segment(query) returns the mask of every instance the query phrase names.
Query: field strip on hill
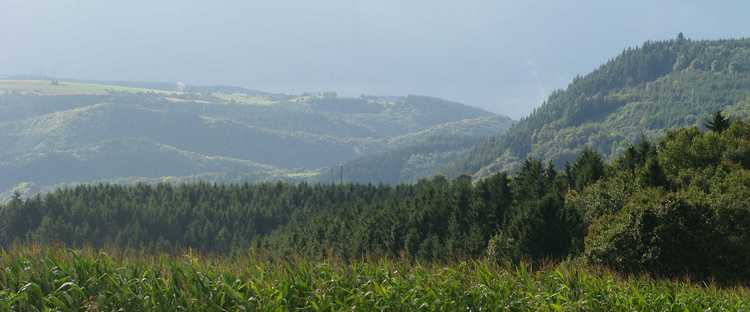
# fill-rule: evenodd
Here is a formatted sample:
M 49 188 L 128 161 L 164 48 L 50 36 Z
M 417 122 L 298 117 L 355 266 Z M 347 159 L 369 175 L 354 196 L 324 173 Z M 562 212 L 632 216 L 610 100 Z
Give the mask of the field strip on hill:
M 151 89 L 110 85 L 61 81 L 55 84 L 47 80 L 0 80 L 0 93 L 9 93 L 14 92 L 24 94 L 51 95 L 103 95 L 116 92 L 143 93 L 176 94 L 179 92 Z

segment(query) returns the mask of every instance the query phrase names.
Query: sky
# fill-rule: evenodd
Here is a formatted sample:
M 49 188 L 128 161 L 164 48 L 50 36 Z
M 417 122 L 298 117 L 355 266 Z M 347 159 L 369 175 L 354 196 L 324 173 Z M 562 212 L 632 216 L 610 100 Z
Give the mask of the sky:
M 182 82 L 199 85 L 233 85 L 273 92 L 293 93 L 331 91 L 350 96 L 369 95 L 427 95 L 445 98 L 517 118 L 527 115 L 555 89 L 564 88 L 576 75 L 588 73 L 626 48 L 647 41 L 673 38 L 680 32 L 693 39 L 750 37 L 750 1 L 646 0 L 613 1 L 591 0 L 547 1 L 473 0 L 452 1 L 432 0 L 271 0 L 265 1 L 243 0 L 182 1 L 172 0 L 0 0 L 0 75 L 26 74 L 97 80 L 155 81 Z

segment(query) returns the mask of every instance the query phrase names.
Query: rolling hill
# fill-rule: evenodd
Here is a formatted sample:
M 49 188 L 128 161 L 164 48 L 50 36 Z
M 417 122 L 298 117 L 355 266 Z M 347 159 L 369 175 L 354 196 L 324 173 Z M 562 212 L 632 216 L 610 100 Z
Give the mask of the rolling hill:
M 750 39 L 690 41 L 681 35 L 674 40 L 649 42 L 635 48 L 630 48 L 589 74 L 576 78 L 566 89 L 555 92 L 529 116 L 516 123 L 506 132 L 476 146 L 446 167 L 445 171 L 453 175 L 468 173 L 481 178 L 494 172 L 517 170 L 524 159 L 531 157 L 551 162 L 559 167 L 572 160 L 575 154 L 588 146 L 608 157 L 618 154 L 641 136 L 658 137 L 670 128 L 702 125 L 711 114 L 721 109 L 736 117 L 746 116 L 750 110 Z
M 387 183 L 414 182 L 421 178 L 446 173 L 443 168 L 462 157 L 474 147 L 485 139 L 507 130 L 514 123 L 509 118 L 502 116 L 489 116 L 446 123 L 420 131 L 382 140 L 386 151 L 360 157 L 342 164 L 340 169 L 344 170 L 344 180 L 362 183 Z M 334 170 L 320 176 L 323 181 L 335 181 L 340 178 L 338 170 Z
M 141 83 L 39 80 L 0 80 L 0 190 L 6 198 L 15 190 L 29 193 L 77 183 L 100 182 L 150 182 L 166 180 L 179 182 L 198 180 L 217 182 L 247 182 L 273 180 L 326 180 L 330 168 L 348 162 L 361 163 L 370 169 L 369 159 L 387 157 L 396 152 L 409 172 L 396 179 L 389 177 L 376 182 L 396 182 L 431 175 L 443 162 L 416 161 L 412 158 L 442 154 L 465 149 L 471 144 L 506 129 L 511 123 L 510 119 L 457 103 L 424 96 L 387 97 L 365 96 L 354 98 L 339 97 L 331 93 L 295 95 L 274 94 L 237 87 L 170 86 L 164 83 Z M 369 171 L 363 170 L 348 176 L 348 180 L 359 181 L 367 179 Z

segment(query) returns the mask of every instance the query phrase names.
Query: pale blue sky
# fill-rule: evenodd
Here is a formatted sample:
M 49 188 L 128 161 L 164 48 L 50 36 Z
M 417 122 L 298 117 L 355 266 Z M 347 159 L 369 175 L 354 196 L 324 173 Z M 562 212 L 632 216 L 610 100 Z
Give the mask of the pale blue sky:
M 183 81 L 194 84 L 230 84 L 277 92 L 297 93 L 305 91 L 334 90 L 347 95 L 371 94 L 390 95 L 422 94 L 447 98 L 519 118 L 531 111 L 554 89 L 563 87 L 577 74 L 585 74 L 627 47 L 646 41 L 672 38 L 681 31 L 691 38 L 750 37 L 750 0 L 706 1 L 649 0 L 623 1 L 581 0 L 572 1 L 388 0 L 255 1 L 223 0 L 204 1 L 146 0 L 113 1 L 105 0 L 0 0 L 0 74 L 42 74 L 85 79 L 156 81 Z

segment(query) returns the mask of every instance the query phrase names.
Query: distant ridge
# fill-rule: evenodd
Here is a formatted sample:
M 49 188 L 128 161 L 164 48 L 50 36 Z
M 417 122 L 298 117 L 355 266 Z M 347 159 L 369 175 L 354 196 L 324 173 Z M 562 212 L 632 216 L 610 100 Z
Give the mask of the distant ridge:
M 144 181 L 176 181 L 249 182 L 275 180 L 325 180 L 329 167 L 361 158 L 406 149 L 417 155 L 441 153 L 454 149 L 464 149 L 478 139 L 502 131 L 511 123 L 510 119 L 455 102 L 424 96 L 384 97 L 375 96 L 341 97 L 332 92 L 301 95 L 276 94 L 229 86 L 185 86 L 177 89 L 177 83 L 155 82 L 108 82 L 40 77 L 16 77 L 0 81 L 0 192 L 6 199 L 15 189 L 31 194 L 52 189 L 57 186 L 102 181 L 129 183 Z M 437 140 L 443 136 L 457 143 L 452 147 L 425 145 L 420 151 L 409 149 L 425 140 Z M 433 174 L 430 167 L 404 177 L 404 181 Z M 358 180 L 350 174 L 348 181 Z M 435 166 L 443 162 L 425 164 Z
M 591 147 L 608 157 L 618 154 L 629 144 L 642 135 L 653 137 L 663 134 L 665 129 L 689 126 L 701 126 L 708 116 L 721 108 L 733 116 L 746 116 L 750 107 L 750 39 L 712 40 L 689 40 L 680 34 L 677 38 L 665 41 L 647 42 L 640 46 L 628 49 L 587 75 L 575 78 L 566 89 L 556 91 L 528 117 L 522 119 L 506 132 L 475 147 L 461 158 L 446 166 L 445 171 L 453 175 L 469 173 L 479 178 L 498 171 L 516 170 L 525 158 L 530 157 L 550 161 L 560 168 L 585 147 Z

